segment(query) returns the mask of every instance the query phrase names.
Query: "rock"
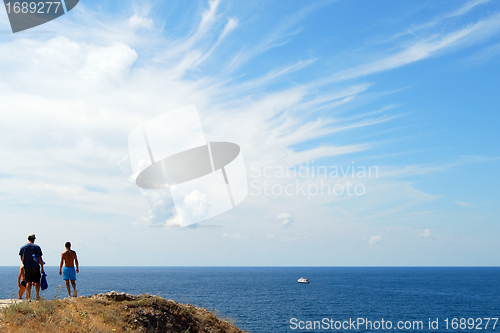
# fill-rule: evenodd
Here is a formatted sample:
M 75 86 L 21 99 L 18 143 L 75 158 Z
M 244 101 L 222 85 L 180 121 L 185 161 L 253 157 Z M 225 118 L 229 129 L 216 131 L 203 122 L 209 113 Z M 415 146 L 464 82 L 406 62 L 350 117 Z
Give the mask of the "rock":
M 132 301 L 141 298 L 147 297 L 150 295 L 145 295 L 139 296 L 133 295 L 126 293 L 123 292 L 119 293 L 115 291 L 109 291 L 111 292 L 97 294 L 90 296 L 90 298 L 95 299 L 99 299 L 122 302 L 123 301 Z

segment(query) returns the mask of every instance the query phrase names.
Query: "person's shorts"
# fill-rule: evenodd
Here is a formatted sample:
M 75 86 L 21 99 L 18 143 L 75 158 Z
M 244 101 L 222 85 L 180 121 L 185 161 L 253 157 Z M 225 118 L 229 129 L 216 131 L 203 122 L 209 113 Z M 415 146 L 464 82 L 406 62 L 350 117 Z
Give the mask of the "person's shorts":
M 75 281 L 76 279 L 76 272 L 74 267 L 64 267 L 63 270 L 63 280 L 68 280 Z
M 20 284 L 24 287 L 26 287 L 26 281 L 21 281 Z
M 28 283 L 30 282 L 33 283 L 39 283 L 41 278 L 40 268 L 25 268 L 24 277 L 24 281 Z

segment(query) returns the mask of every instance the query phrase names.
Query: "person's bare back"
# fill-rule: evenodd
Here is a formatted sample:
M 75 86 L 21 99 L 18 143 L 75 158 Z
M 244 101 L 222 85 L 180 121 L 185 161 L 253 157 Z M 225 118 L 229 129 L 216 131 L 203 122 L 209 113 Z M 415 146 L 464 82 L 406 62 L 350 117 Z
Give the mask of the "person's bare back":
M 74 267 L 75 263 L 76 259 L 77 261 L 77 256 L 75 251 L 68 249 L 67 250 L 63 252 L 61 258 L 63 262 L 65 267 Z

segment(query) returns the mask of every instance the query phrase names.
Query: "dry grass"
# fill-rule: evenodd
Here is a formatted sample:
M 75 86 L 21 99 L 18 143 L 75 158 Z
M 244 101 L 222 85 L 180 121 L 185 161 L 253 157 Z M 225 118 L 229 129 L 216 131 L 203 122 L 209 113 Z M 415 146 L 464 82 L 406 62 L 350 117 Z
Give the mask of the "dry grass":
M 210 311 L 190 305 L 181 304 L 155 296 L 145 295 L 135 296 L 110 292 L 106 294 L 101 294 L 90 297 L 80 297 L 72 299 L 64 299 L 44 300 L 30 303 L 26 302 L 16 303 L 0 311 L 0 332 L 17 333 L 102 332 L 187 332 L 191 333 L 204 332 L 243 332 L 228 321 L 220 319 Z

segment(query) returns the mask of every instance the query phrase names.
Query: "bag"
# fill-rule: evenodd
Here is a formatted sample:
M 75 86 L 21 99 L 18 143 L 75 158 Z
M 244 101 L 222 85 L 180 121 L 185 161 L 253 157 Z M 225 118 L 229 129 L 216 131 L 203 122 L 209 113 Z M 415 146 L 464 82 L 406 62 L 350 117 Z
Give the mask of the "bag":
M 48 284 L 46 278 L 47 274 L 46 276 L 45 271 L 42 275 L 41 280 L 41 290 L 46 290 L 48 288 Z

